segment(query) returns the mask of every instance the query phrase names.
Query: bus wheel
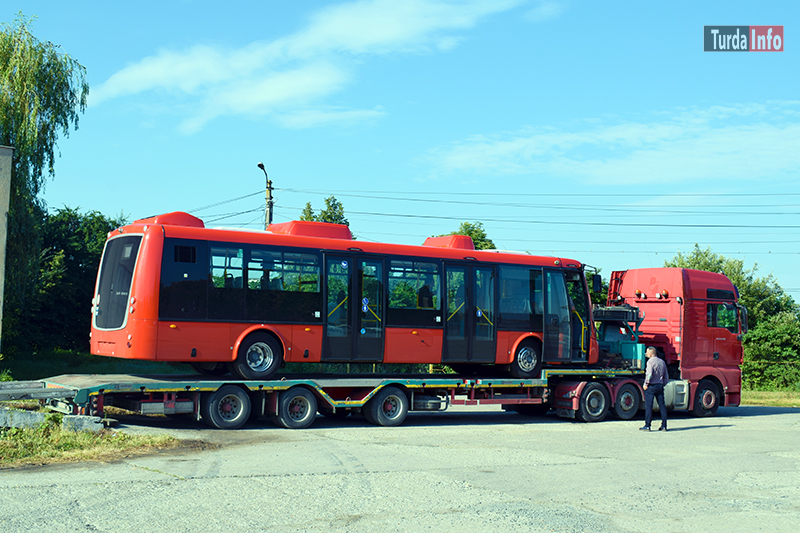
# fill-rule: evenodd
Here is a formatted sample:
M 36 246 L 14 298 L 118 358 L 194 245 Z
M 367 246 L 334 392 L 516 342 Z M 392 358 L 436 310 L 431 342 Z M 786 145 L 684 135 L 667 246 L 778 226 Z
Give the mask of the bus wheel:
M 237 386 L 233 385 L 226 385 L 211 393 L 202 393 L 200 403 L 200 415 L 207 425 L 220 429 L 238 429 L 248 420 L 251 408 L 250 398 L 246 392 Z
M 365 417 L 369 421 L 377 425 L 384 426 L 396 426 L 401 424 L 407 416 L 408 410 L 408 399 L 405 393 L 397 387 L 390 386 L 381 389 L 369 402 L 366 406 L 368 413 Z
M 226 374 L 230 371 L 225 363 L 215 363 L 192 363 L 191 365 L 195 371 L 201 374 L 206 375 L 218 376 Z
M 542 360 L 538 346 L 533 341 L 525 341 L 521 343 L 511 364 L 510 372 L 513 377 L 525 379 L 533 378 L 537 378 L 541 375 Z
M 629 383 L 624 385 L 619 389 L 614 407 L 614 413 L 617 418 L 621 420 L 630 420 L 636 416 L 641 402 L 640 395 L 636 387 Z
M 231 363 L 232 372 L 244 379 L 253 380 L 263 380 L 272 378 L 280 368 L 283 351 L 279 342 L 271 335 L 264 333 L 252 333 L 241 343 L 236 360 Z
M 597 383 L 588 383 L 583 390 L 580 397 L 578 410 L 576 414 L 577 419 L 584 422 L 598 422 L 603 420 L 608 413 L 610 401 L 609 394 L 604 385 Z
M 313 422 L 317 413 L 317 402 L 313 393 L 300 385 L 279 393 L 278 402 L 278 413 L 272 420 L 287 429 L 304 429 L 310 426 Z
M 696 390 L 692 412 L 695 416 L 702 417 L 706 417 L 715 415 L 719 406 L 720 401 L 718 389 L 712 381 L 708 380 L 701 380 Z

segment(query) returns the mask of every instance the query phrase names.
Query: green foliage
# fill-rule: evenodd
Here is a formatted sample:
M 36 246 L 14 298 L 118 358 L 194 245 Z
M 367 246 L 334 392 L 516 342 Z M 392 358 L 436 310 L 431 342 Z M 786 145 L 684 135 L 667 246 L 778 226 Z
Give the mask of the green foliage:
M 766 317 L 753 329 L 747 334 L 744 345 L 743 384 L 749 389 L 762 390 L 792 388 L 800 387 L 800 323 L 795 315 L 789 312 L 782 312 L 776 315 Z
M 466 235 L 471 237 L 473 241 L 476 250 L 496 249 L 496 247 L 492 240 L 488 238 L 481 222 L 469 223 L 471 222 L 462 222 L 458 229 L 446 235 Z
M 313 221 L 340 224 L 349 226 L 349 222 L 345 216 L 343 205 L 333 195 L 325 199 L 325 208 L 315 215 L 310 202 L 307 202 L 300 216 L 300 220 L 307 221 Z
M 30 315 L 30 308 L 34 299 L 41 257 L 42 225 L 45 209 L 38 195 L 45 181 L 46 175 L 53 176 L 56 146 L 59 135 L 68 136 L 70 129 L 78 127 L 79 114 L 84 111 L 89 90 L 83 66 L 52 43 L 39 41 L 30 32 L 30 21 L 20 14 L 12 25 L 4 24 L 0 27 L 0 144 L 14 147 L 8 220 L 8 241 L 6 255 L 6 275 L 3 324 L 4 340 Z
M 4 382 L 13 381 L 13 377 L 8 369 L 4 369 L 0 371 L 0 382 Z
M 66 207 L 42 218 L 42 248 L 39 254 L 38 271 L 34 292 L 27 306 L 18 312 L 19 321 L 4 339 L 10 349 L 36 349 L 42 347 L 53 348 L 57 347 L 87 351 L 90 320 L 89 305 L 92 299 L 96 275 L 107 233 L 125 223 L 123 218 L 110 219 L 97 212 L 82 214 L 75 209 Z
M 696 244 L 691 253 L 685 254 L 678 253 L 672 260 L 665 262 L 665 266 L 697 269 L 725 274 L 738 288 L 741 303 L 747 306 L 749 330 L 744 339 L 743 385 L 750 389 L 774 389 L 800 387 L 800 308 L 778 283 L 772 274 L 765 277 L 757 277 L 758 264 L 746 270 L 743 261 L 724 257 L 713 252 L 710 248 L 702 249 Z
M 35 380 L 65 374 L 191 374 L 196 372 L 188 364 L 171 364 L 158 362 L 133 360 L 92 355 L 85 352 L 59 349 L 34 352 L 20 352 L 13 360 L 5 361 L 0 361 L 0 367 L 5 368 L 0 372 L 0 376 L 7 374 L 9 378 L 13 375 L 14 379 L 21 380 Z
M 120 452 L 174 446 L 178 443 L 173 437 L 165 436 L 134 435 L 108 430 L 97 432 L 65 430 L 61 428 L 60 415 L 53 414 L 37 427 L 24 429 L 18 428 L 0 429 L 0 465 L 5 466 L 28 463 L 38 464 L 76 460 L 96 460 L 118 457 Z

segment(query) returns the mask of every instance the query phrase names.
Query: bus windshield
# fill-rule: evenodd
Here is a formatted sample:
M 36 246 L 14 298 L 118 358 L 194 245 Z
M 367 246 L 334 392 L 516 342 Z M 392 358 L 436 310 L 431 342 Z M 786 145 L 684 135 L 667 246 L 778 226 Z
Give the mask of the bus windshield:
M 128 298 L 133 277 L 133 272 L 142 238 L 139 234 L 115 238 L 108 241 L 103 255 L 94 302 L 94 325 L 100 329 L 117 329 L 124 326 L 128 304 Z

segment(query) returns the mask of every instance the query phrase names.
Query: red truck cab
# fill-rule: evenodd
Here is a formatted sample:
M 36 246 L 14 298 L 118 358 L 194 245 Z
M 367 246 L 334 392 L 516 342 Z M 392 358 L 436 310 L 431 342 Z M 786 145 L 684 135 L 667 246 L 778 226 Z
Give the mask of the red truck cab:
M 643 319 L 640 328 L 639 342 L 656 348 L 667 363 L 671 380 L 688 382 L 687 407 L 699 416 L 713 415 L 720 405 L 731 406 L 739 405 L 741 392 L 742 336 L 747 330 L 746 309 L 738 303 L 738 291 L 731 281 L 722 274 L 682 268 L 647 268 L 613 272 L 609 282 L 608 305 L 627 305 L 638 308 Z

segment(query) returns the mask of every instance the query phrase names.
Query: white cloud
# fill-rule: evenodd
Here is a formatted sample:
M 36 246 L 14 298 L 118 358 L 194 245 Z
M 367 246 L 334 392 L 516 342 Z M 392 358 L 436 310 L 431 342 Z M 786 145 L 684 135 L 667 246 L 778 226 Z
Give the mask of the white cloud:
M 566 3 L 562 0 L 539 0 L 536 6 L 527 12 L 525 17 L 534 22 L 543 22 L 557 17 L 567 9 Z
M 527 128 L 516 132 L 490 136 L 475 136 L 431 152 L 427 158 L 433 163 L 436 174 L 525 175 L 553 178 L 569 178 L 592 184 L 672 183 L 699 180 L 733 180 L 779 178 L 800 172 L 800 122 L 792 112 L 799 106 L 796 102 L 761 104 L 676 110 L 668 113 L 659 113 L 650 122 L 623 122 L 598 126 L 594 122 L 582 130 L 569 131 L 552 128 Z
M 312 120 L 313 113 L 307 106 L 339 90 L 352 81 L 356 63 L 362 56 L 451 50 L 459 44 L 461 37 L 456 33 L 472 28 L 485 16 L 510 9 L 526 0 L 361 0 L 322 8 L 312 15 L 307 27 L 296 33 L 271 42 L 253 43 L 237 50 L 200 45 L 184 50 L 163 50 L 117 72 L 92 92 L 90 103 L 96 105 L 115 98 L 153 91 L 163 91 L 180 99 L 182 104 L 195 111 L 180 124 L 183 131 L 192 133 L 203 127 L 208 120 L 227 114 L 260 115 L 278 113 L 287 125 L 326 123 L 325 117 L 375 118 L 380 115 L 369 111 L 349 111 L 345 114 L 321 111 L 315 115 L 321 120 Z M 302 105 L 300 112 L 294 113 L 292 107 Z

